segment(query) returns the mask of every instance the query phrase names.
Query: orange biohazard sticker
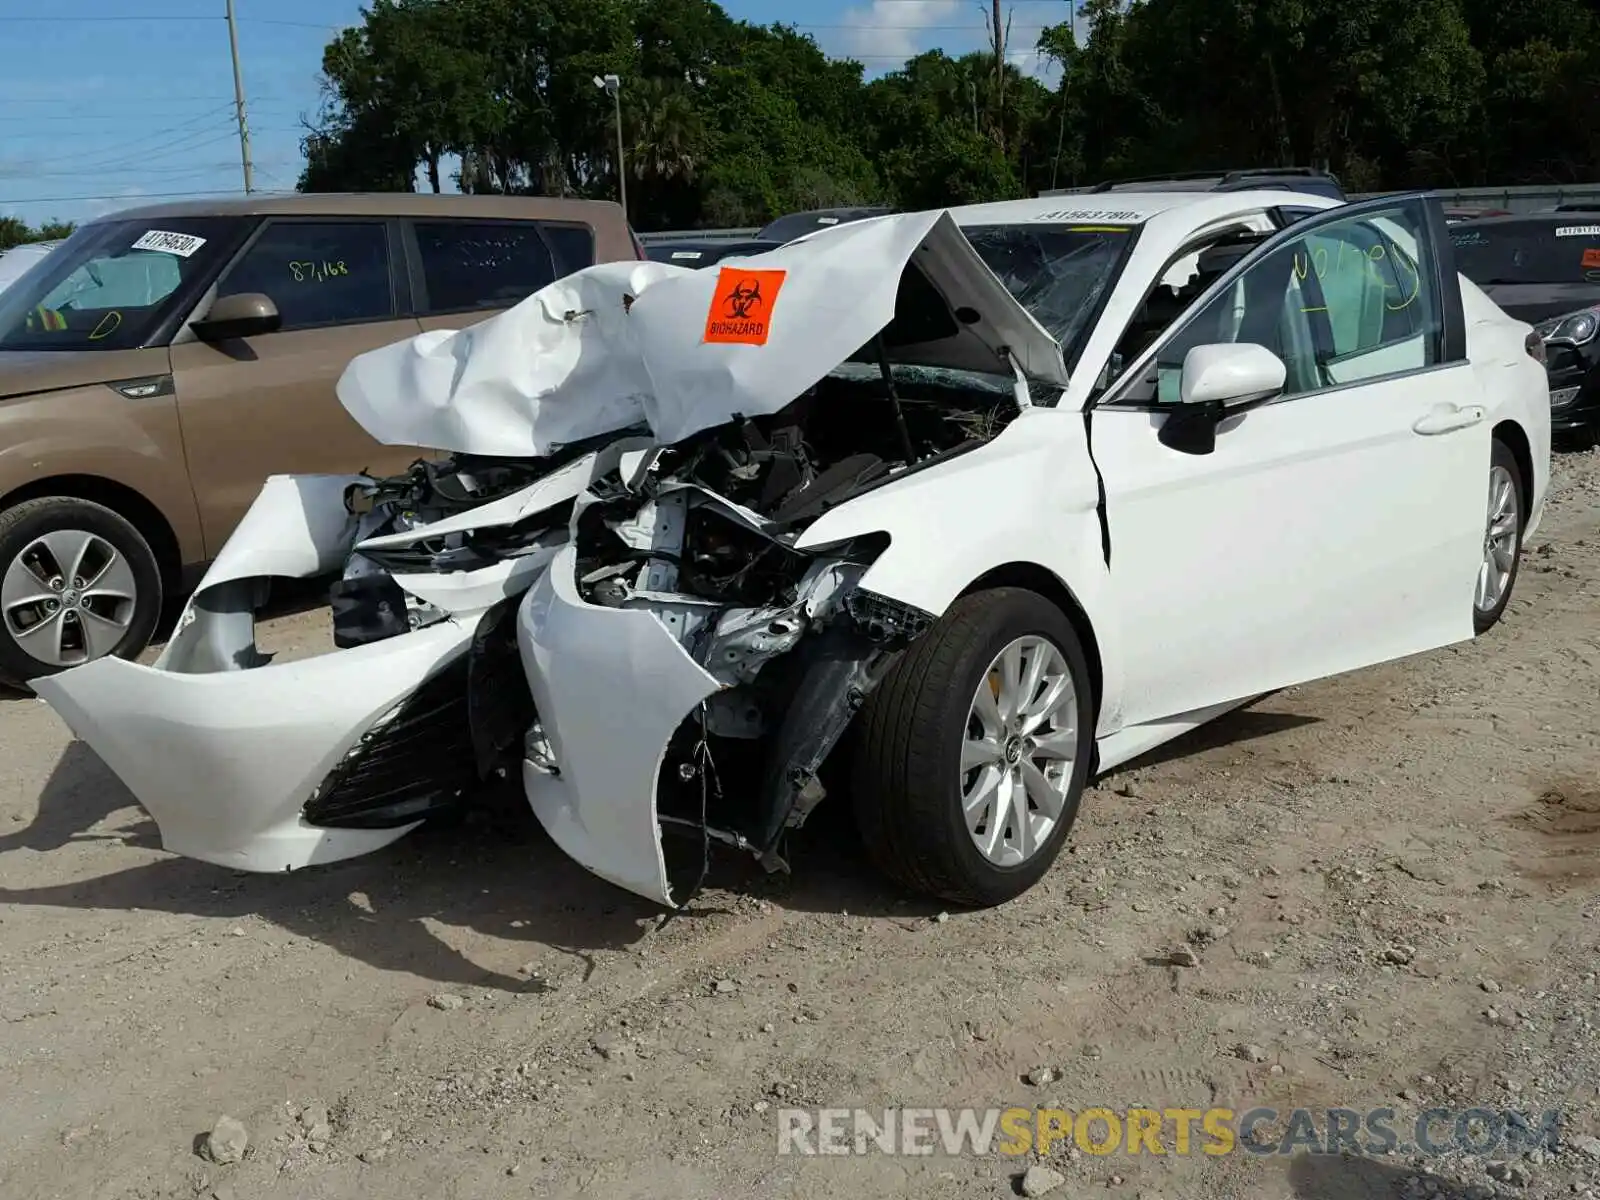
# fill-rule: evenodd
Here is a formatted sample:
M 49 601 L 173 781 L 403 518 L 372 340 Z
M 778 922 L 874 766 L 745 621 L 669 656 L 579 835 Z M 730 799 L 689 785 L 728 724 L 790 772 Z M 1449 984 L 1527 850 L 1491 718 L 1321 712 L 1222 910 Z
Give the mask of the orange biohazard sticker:
M 769 335 L 771 315 L 786 277 L 786 271 L 779 269 L 756 270 L 725 267 L 720 270 L 704 332 L 704 343 L 766 345 Z
M 1587 249 L 1583 252 L 1582 263 L 1583 268 L 1588 269 L 1600 269 L 1600 248 Z

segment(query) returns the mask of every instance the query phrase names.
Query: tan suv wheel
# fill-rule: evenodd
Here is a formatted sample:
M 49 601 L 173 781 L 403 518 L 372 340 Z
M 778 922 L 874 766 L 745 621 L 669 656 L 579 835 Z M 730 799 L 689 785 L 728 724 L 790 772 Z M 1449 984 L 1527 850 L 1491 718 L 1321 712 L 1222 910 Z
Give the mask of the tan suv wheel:
M 70 497 L 45 497 L 27 501 L 0 513 L 0 681 L 22 688 L 28 682 L 110 654 L 130 659 L 143 650 L 152 638 L 162 605 L 162 584 L 156 557 L 139 531 L 119 514 L 99 504 Z

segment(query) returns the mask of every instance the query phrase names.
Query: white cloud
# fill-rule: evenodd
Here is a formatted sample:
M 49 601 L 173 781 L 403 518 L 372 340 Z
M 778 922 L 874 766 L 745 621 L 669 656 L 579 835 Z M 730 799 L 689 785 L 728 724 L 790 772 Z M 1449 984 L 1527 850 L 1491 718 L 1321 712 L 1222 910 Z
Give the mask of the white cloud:
M 1023 50 L 1013 49 L 1008 51 L 1006 56 L 1009 64 L 1025 75 L 1033 77 L 1046 87 L 1053 90 L 1060 84 L 1060 66 L 1056 61 L 1032 48 Z
M 991 36 L 985 16 L 986 8 L 967 0 L 872 0 L 844 11 L 838 19 L 843 26 L 832 39 L 837 53 L 862 59 L 869 76 L 896 68 L 904 60 L 931 49 L 941 48 L 954 56 L 989 47 Z M 1051 21 L 1020 15 L 1009 1 L 1003 6 L 1008 35 L 1007 60 L 1020 71 L 1053 88 L 1059 80 L 1059 66 L 1036 51 L 1034 44 L 1042 28 Z
M 138 187 L 127 187 L 119 190 L 116 198 L 84 202 L 82 220 L 90 220 L 109 213 L 133 206 L 133 202 L 149 194 L 146 189 Z
M 891 68 L 894 64 L 935 46 L 959 40 L 976 43 L 985 39 L 986 34 L 971 7 L 960 0 L 873 0 L 867 5 L 848 9 L 841 15 L 844 54 L 862 58 L 870 73 Z M 973 34 L 951 36 L 956 30 L 928 28 L 934 26 L 965 25 L 971 23 Z

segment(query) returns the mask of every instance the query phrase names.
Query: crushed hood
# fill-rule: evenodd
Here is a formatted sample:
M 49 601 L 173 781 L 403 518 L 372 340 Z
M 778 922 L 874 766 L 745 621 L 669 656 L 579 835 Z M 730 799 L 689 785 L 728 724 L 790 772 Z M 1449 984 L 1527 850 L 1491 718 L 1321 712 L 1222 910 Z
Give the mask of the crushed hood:
M 461 331 L 436 331 L 358 356 L 337 385 L 342 404 L 379 442 L 493 456 L 536 457 L 581 440 L 642 425 L 668 445 L 736 418 L 776 413 L 883 332 L 890 361 L 1008 375 L 1012 356 L 1030 378 L 1064 387 L 1068 378 L 1060 345 L 1020 306 L 978 256 L 947 212 L 887 216 L 837 227 L 771 251 L 703 272 L 659 263 L 604 263 L 559 280 L 506 312 Z

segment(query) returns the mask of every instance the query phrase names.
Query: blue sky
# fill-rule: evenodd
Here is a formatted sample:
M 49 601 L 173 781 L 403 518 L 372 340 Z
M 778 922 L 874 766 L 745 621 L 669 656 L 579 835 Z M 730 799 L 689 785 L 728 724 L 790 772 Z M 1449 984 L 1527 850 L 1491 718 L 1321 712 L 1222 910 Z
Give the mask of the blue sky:
M 165 194 L 237 191 L 242 184 L 223 0 L 0 0 L 0 212 L 38 223 L 47 218 L 82 219 Z M 291 190 L 300 170 L 301 119 L 314 117 L 318 107 L 321 50 L 337 27 L 359 21 L 359 0 L 235 0 L 257 188 Z M 960 53 L 986 43 L 985 3 L 972 0 L 722 0 L 729 13 L 750 21 L 797 23 L 829 53 L 859 57 L 872 75 L 891 69 L 910 55 L 935 46 Z M 1017 65 L 1037 72 L 1032 47 L 1041 26 L 1066 19 L 1068 0 L 1005 0 Z

